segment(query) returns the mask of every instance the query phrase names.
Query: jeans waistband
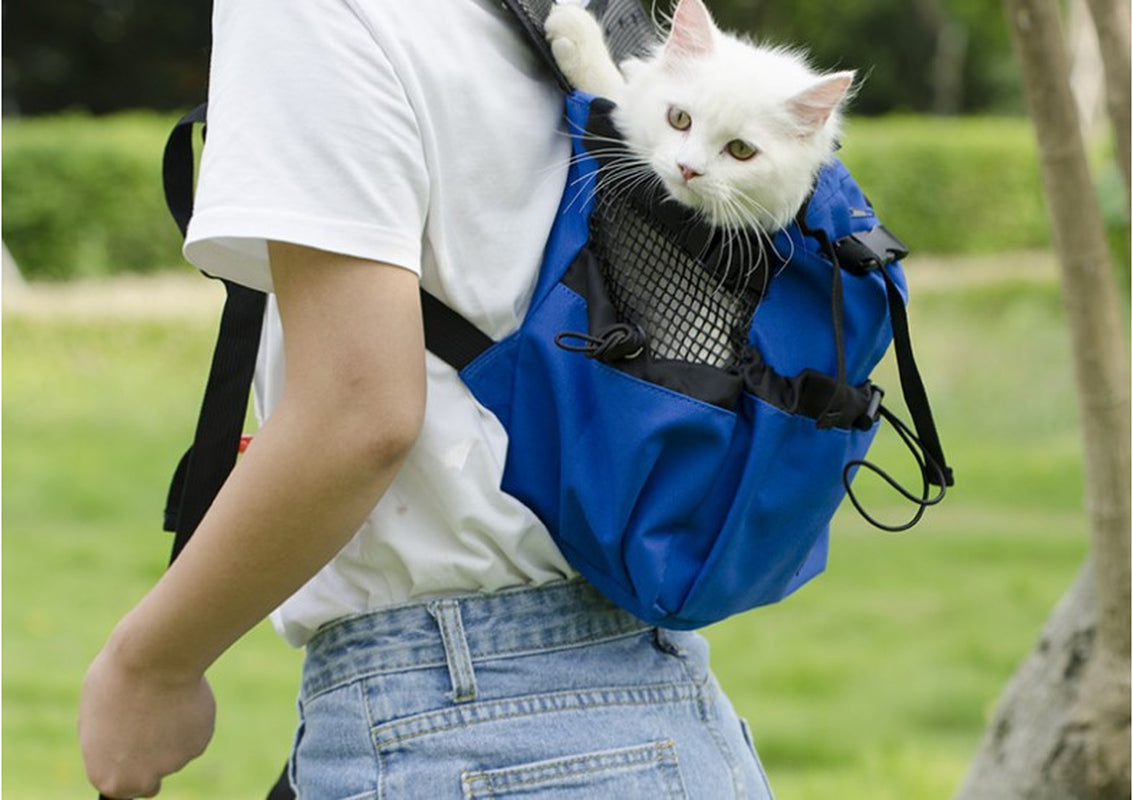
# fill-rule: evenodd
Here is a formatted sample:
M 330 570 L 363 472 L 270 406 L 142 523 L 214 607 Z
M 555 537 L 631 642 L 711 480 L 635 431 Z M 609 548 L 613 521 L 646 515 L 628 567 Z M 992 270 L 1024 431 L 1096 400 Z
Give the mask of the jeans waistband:
M 508 590 L 496 593 L 455 596 L 390 607 L 336 621 L 320 629 L 308 644 L 301 691 L 307 698 L 364 676 L 413 669 L 447 667 L 482 659 L 558 649 L 646 631 L 652 627 L 610 603 L 587 583 L 579 580 L 536 587 Z

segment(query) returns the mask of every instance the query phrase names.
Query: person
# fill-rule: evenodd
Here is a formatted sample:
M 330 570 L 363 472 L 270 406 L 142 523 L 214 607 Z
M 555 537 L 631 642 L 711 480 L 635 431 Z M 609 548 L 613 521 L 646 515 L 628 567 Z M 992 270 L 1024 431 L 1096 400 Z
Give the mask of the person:
M 539 797 L 770 797 L 749 733 L 708 671 L 706 642 L 699 635 L 651 628 L 607 602 L 577 576 L 533 513 L 499 489 L 507 441 L 500 423 L 474 401 L 453 370 L 424 351 L 419 286 L 424 287 L 497 339 L 519 326 L 564 186 L 570 153 L 561 122 L 562 96 L 507 10 L 493 0 L 218 0 L 214 9 L 208 135 L 185 255 L 203 271 L 271 292 L 254 388 L 261 427 L 181 556 L 142 601 L 120 621 L 87 672 L 80 707 L 80 741 L 89 778 L 108 797 L 153 796 L 167 777 L 205 750 L 216 710 L 204 672 L 234 641 L 269 613 L 286 641 L 306 649 L 290 778 L 300 798 L 477 798 L 523 791 Z

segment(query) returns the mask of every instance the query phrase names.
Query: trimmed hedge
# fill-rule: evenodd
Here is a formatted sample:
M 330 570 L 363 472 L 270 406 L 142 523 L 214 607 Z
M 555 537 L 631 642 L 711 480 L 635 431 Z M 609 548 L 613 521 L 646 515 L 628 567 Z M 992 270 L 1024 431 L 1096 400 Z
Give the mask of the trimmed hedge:
M 175 117 L 140 112 L 98 117 L 75 115 L 3 121 L 3 239 L 27 277 L 34 279 L 58 279 L 109 274 L 122 271 L 145 272 L 180 264 L 179 235 L 165 208 L 159 179 L 163 143 Z M 967 254 L 1048 247 L 1050 243 L 1031 130 L 1025 118 L 941 118 L 904 116 L 850 120 L 841 156 L 867 192 L 883 221 L 918 253 Z M 1127 238 L 1127 223 L 1123 214 L 1109 216 Z M 1120 195 L 1120 184 L 1102 183 Z
M 180 235 L 166 210 L 161 185 L 161 157 L 164 139 L 177 118 L 145 111 L 101 117 L 76 114 L 3 121 L 2 214 L 3 240 L 28 279 L 62 279 L 105 275 L 121 272 L 149 272 L 180 263 Z
M 913 252 L 947 254 L 987 253 L 1048 247 L 1050 238 L 1034 141 L 1029 121 L 1024 118 L 997 118 L 890 117 L 851 120 L 846 129 L 845 146 L 840 155 L 864 189 L 887 227 L 907 242 Z

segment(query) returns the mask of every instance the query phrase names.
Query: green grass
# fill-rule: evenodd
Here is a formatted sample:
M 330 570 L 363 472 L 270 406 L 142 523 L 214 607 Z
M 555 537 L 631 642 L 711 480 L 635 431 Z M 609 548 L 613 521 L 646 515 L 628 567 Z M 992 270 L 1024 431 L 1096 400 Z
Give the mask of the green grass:
M 3 702 L 3 796 L 17 798 L 69 798 L 89 796 L 73 732 L 78 689 L 84 671 L 116 619 L 146 591 L 163 569 L 170 539 L 160 529 L 167 478 L 190 437 L 214 329 L 212 323 L 143 323 L 110 320 L 65 322 L 5 317 L 3 324 L 4 431 L 3 470 Z M 163 798 L 260 797 L 282 765 L 292 735 L 294 696 L 299 657 L 264 625 L 243 641 L 215 669 L 213 676 L 220 712 L 218 731 L 210 752 L 189 770 L 169 781 Z
M 910 535 L 882 535 L 845 513 L 836 527 L 829 571 L 787 602 L 726 621 L 708 630 L 719 678 L 750 723 L 779 800 L 932 800 L 950 797 L 960 781 L 1002 685 L 1034 642 L 1040 625 L 1077 570 L 1086 548 L 1073 385 L 1057 289 L 1051 280 L 1005 278 L 986 285 L 925 289 L 912 308 L 916 346 L 958 486 Z M 74 737 L 75 706 L 82 673 L 116 619 L 150 586 L 163 569 L 168 540 L 159 530 L 166 480 L 190 435 L 213 333 L 213 321 L 52 320 L 6 314 L 3 323 L 3 795 L 14 800 L 93 797 L 85 783 Z M 263 625 L 223 658 L 211 675 L 220 710 L 218 732 L 208 755 L 167 781 L 162 798 L 261 798 L 281 765 L 290 741 L 299 657 Z M 903 453 L 884 433 L 872 454 L 881 465 L 900 469 Z M 888 518 L 908 512 L 862 482 L 863 497 Z M 879 372 L 892 400 L 899 394 L 888 365 Z

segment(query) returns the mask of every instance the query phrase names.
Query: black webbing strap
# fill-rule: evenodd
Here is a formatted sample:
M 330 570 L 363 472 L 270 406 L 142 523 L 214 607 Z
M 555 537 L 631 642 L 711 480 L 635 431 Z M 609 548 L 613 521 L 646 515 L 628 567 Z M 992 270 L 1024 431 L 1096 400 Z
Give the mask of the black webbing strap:
M 954 485 L 952 470 L 946 463 L 924 385 L 913 352 L 906 308 L 901 292 L 889 271 L 889 265 L 907 256 L 909 251 L 901 241 L 881 225 L 867 231 L 849 235 L 832 242 L 824 229 L 809 227 L 806 218 L 810 197 L 796 215 L 796 223 L 803 234 L 815 239 L 832 265 L 831 308 L 832 333 L 836 359 L 836 376 L 827 411 L 818 417 L 819 427 L 830 427 L 826 420 L 834 421 L 852 389 L 847 382 L 845 355 L 843 269 L 859 277 L 878 269 L 884 280 L 902 394 L 916 430 L 915 434 L 889 410 L 882 405 L 877 408 L 878 415 L 886 419 L 896 431 L 917 462 L 923 483 L 920 495 L 908 491 L 886 472 L 867 460 L 857 459 L 849 461 L 843 468 L 843 483 L 849 498 L 861 515 L 874 526 L 892 532 L 908 530 L 920 520 L 926 508 L 942 501 L 946 487 Z M 863 467 L 875 473 L 918 508 L 911 519 L 898 525 L 883 523 L 865 511 L 852 489 L 851 482 L 854 470 Z M 940 487 L 934 496 L 929 486 Z
M 165 528 L 175 533 L 170 561 L 175 559 L 189 539 L 235 465 L 240 443 L 259 343 L 266 297 L 263 293 L 224 280 L 227 295 L 193 442 L 182 458 L 171 483 L 165 510 Z
M 549 44 L 544 37 L 543 24 L 553 5 L 552 0 L 504 0 L 503 5 L 511 11 L 531 44 L 553 76 L 563 92 L 570 92 L 572 87 L 569 81 L 556 63 Z
M 236 462 L 257 355 L 266 295 L 225 280 L 226 299 L 193 442 L 181 459 L 172 478 L 166 500 L 164 529 L 175 533 L 170 561 L 176 558 L 207 511 Z M 167 205 L 182 234 L 186 233 L 193 209 L 194 159 L 192 137 L 195 125 L 206 123 L 207 109 L 204 103 L 183 116 L 171 133 L 163 153 L 163 181 Z M 432 295 L 422 290 L 421 297 L 427 348 L 459 371 L 494 342 L 488 336 Z
M 462 369 L 493 344 L 493 340 L 472 323 L 431 294 L 422 289 L 420 293 L 426 348 L 458 371 Z
M 843 268 L 858 277 L 877 269 L 884 279 L 895 353 L 902 393 L 916 433 L 884 406 L 879 409 L 880 413 L 892 426 L 915 459 L 921 474 L 922 484 L 920 494 L 915 494 L 899 484 L 890 474 L 865 459 L 850 460 L 843 469 L 843 481 L 849 499 L 862 516 L 874 526 L 892 532 L 907 531 L 919 521 L 927 507 L 937 504 L 943 499 L 946 489 L 954 483 L 952 470 L 946 462 L 925 388 L 914 357 L 906 307 L 900 290 L 890 271 L 891 264 L 909 254 L 905 245 L 880 224 L 870 231 L 846 236 L 824 248 L 839 274 Z M 894 525 L 879 521 L 865 510 L 851 487 L 852 471 L 860 467 L 873 472 L 917 508 L 912 518 L 903 523 Z M 940 489 L 934 495 L 930 490 L 933 485 Z
M 916 432 L 916 437 L 923 449 L 926 462 L 924 469 L 925 479 L 931 485 L 942 487 L 952 486 L 954 482 L 952 469 L 947 465 L 925 388 L 914 357 L 905 303 L 898 287 L 891 275 L 887 263 L 879 267 L 885 281 L 894 339 L 894 346 L 902 392 Z
M 164 529 L 175 533 L 170 560 L 174 560 L 188 541 L 236 463 L 260 338 L 266 295 L 228 281 L 224 281 L 226 297 L 203 399 L 192 444 L 180 460 L 170 484 L 165 507 Z M 192 137 L 195 124 L 206 122 L 206 106 L 202 104 L 181 118 L 170 135 L 163 154 L 163 181 L 166 201 L 173 218 L 184 236 L 192 215 L 194 164 Z
M 176 124 L 167 140 L 163 155 L 162 169 L 164 192 L 167 206 L 183 236 L 187 233 L 188 225 L 193 211 L 194 157 L 192 138 L 195 125 L 206 123 L 207 104 L 201 104 L 184 115 Z

